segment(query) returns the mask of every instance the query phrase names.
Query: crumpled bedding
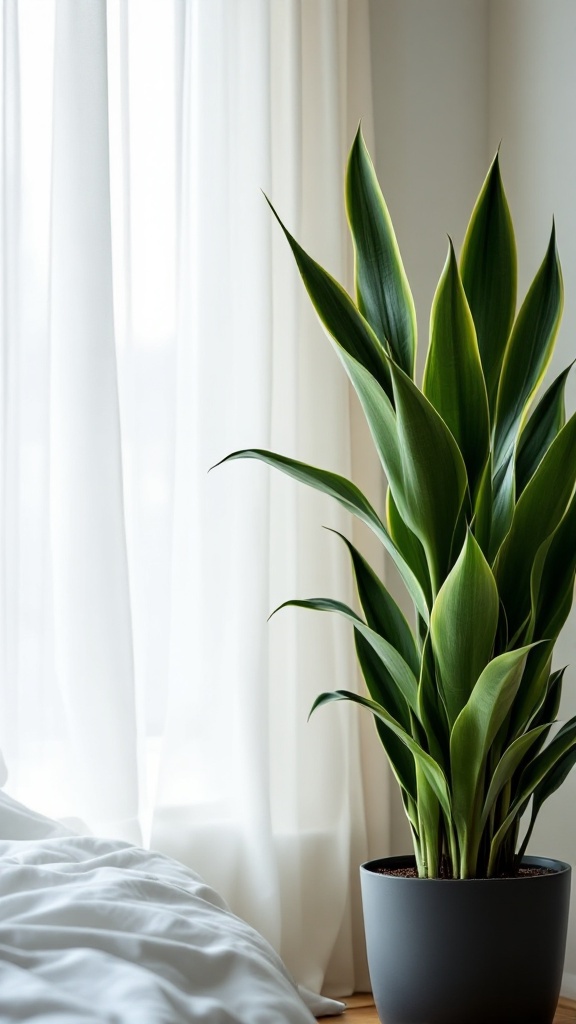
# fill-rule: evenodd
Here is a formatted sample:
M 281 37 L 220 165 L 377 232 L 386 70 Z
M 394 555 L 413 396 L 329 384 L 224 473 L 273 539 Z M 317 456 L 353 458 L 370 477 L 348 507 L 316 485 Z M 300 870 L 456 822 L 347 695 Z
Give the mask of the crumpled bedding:
M 339 1013 L 344 1005 L 298 990 L 275 952 L 255 930 L 229 912 L 222 899 L 195 874 L 170 858 L 114 840 L 75 835 L 57 823 L 37 815 L 0 792 L 0 1021 L 4 1024 L 32 1021 L 36 1024 L 228 1024 L 312 1024 L 315 1014 Z

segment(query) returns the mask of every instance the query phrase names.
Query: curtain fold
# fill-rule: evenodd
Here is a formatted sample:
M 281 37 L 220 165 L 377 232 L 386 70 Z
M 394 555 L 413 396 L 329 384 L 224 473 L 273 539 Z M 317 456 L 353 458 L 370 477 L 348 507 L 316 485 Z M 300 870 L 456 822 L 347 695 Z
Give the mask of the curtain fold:
M 352 601 L 349 567 L 341 543 L 321 525 L 350 534 L 349 518 L 329 501 L 250 461 L 208 469 L 234 449 L 265 446 L 347 475 L 359 466 L 368 483 L 373 473 L 344 373 L 314 317 L 286 244 L 259 189 L 267 193 L 292 232 L 339 280 L 351 279 L 343 200 L 344 160 L 360 116 L 369 135 L 371 112 L 368 13 L 366 0 L 86 0 L 6 1 L 3 26 L 2 277 L 3 292 L 1 577 L 3 678 L 0 742 L 8 763 L 10 792 L 49 815 L 82 817 L 92 829 L 150 844 L 184 861 L 220 890 L 231 905 L 273 941 L 300 983 L 338 995 L 365 986 L 357 871 L 374 837 L 365 818 L 375 737 L 352 709 L 333 707 L 305 721 L 318 691 L 357 685 L 351 631 L 331 618 L 288 610 L 266 622 L 271 610 L 289 597 L 333 596 Z M 380 806 L 388 784 L 382 774 L 374 780 Z
M 138 791 L 132 634 L 127 565 L 114 323 L 109 167 L 106 11 L 102 4 L 59 0 L 55 16 L 50 284 L 50 508 L 55 669 L 72 746 L 78 808 L 96 828 L 121 830 L 125 835 L 138 841 Z

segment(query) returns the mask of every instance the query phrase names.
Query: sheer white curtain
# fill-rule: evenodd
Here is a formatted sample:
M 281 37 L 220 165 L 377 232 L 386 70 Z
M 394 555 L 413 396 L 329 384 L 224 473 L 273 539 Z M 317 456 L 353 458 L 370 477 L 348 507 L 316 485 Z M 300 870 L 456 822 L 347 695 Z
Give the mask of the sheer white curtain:
M 348 566 L 339 544 L 320 524 L 350 532 L 348 518 L 329 503 L 251 462 L 208 468 L 234 448 L 269 447 L 350 475 L 359 437 L 345 377 L 311 313 L 287 250 L 259 189 L 268 192 L 290 229 L 342 280 L 349 270 L 342 197 L 344 158 L 359 116 L 370 130 L 368 15 L 365 0 L 30 0 L 4 0 L 2 32 L 1 287 L 2 291 L 0 576 L 1 630 L 0 743 L 7 763 L 9 792 L 50 815 L 80 817 L 94 829 L 166 850 L 201 873 L 276 945 L 301 983 L 341 993 L 365 984 L 358 916 L 357 865 L 367 854 L 366 801 L 372 736 L 349 709 L 331 708 L 306 723 L 309 706 L 319 690 L 356 684 L 351 635 L 329 618 L 288 611 L 266 624 L 276 604 L 292 596 L 329 595 L 350 598 Z M 386 777 L 377 781 L 382 824 L 386 813 Z

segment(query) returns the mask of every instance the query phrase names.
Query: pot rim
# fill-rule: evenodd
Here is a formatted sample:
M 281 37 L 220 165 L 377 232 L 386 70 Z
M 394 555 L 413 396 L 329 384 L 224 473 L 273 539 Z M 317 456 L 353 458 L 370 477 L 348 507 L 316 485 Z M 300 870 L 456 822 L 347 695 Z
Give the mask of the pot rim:
M 571 864 L 557 859 L 547 857 L 527 855 L 522 858 L 521 865 L 529 867 L 538 867 L 547 868 L 551 874 L 522 877 L 449 879 L 439 878 L 408 878 L 401 876 L 388 875 L 384 874 L 380 877 L 391 879 L 396 882 L 413 883 L 435 883 L 443 885 L 447 883 L 462 883 L 467 885 L 505 882 L 512 883 L 538 883 L 571 871 Z M 360 871 L 378 875 L 378 867 L 385 866 L 389 868 L 406 867 L 415 867 L 415 855 L 400 855 L 377 858 L 361 864 Z

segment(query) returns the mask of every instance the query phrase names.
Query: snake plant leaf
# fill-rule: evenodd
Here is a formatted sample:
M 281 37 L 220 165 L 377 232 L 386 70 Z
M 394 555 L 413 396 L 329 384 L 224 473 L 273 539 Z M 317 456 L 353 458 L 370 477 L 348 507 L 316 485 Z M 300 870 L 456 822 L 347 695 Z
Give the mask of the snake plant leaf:
M 336 339 L 340 345 L 369 370 L 391 397 L 390 376 L 383 346 L 348 294 L 336 280 L 318 263 L 306 253 L 284 225 L 270 201 L 266 200 L 282 229 L 291 248 L 302 279 L 314 307 L 322 323 L 329 335 Z
M 488 560 L 493 563 L 500 548 L 510 529 L 513 518 L 516 501 L 515 468 L 514 450 L 512 447 L 498 468 L 492 481 L 492 505 L 490 523 L 490 538 L 488 548 Z
M 564 780 L 576 761 L 576 718 L 572 718 L 562 727 L 551 742 L 531 761 L 522 774 L 514 801 L 507 816 L 493 838 L 491 846 L 489 873 L 493 870 L 500 847 L 515 819 L 523 810 L 537 788 L 542 785 L 537 813 L 544 801 Z M 527 843 L 536 818 L 534 813 L 523 849 Z
M 460 261 L 462 280 L 475 326 L 491 412 L 494 408 L 500 371 L 515 312 L 517 284 L 517 263 L 514 231 L 500 173 L 498 152 L 490 168 L 473 211 L 465 236 Z
M 553 641 L 557 638 L 571 608 L 576 570 L 576 493 L 575 491 L 566 512 L 557 527 L 540 546 L 534 559 L 530 581 L 531 611 L 526 633 L 529 639 L 541 639 L 545 637 Z
M 245 449 L 234 452 L 222 459 L 218 465 L 241 458 L 249 458 L 258 460 L 280 470 L 297 481 L 304 483 L 336 499 L 343 507 L 369 526 L 385 547 L 395 564 L 420 615 L 428 623 L 429 613 L 426 598 L 418 581 L 390 536 L 384 525 L 371 505 L 362 493 L 354 484 L 338 474 L 316 468 L 302 462 L 262 449 Z
M 354 632 L 355 645 L 362 671 L 370 697 L 386 708 L 388 712 L 406 729 L 410 729 L 410 718 L 408 706 L 402 694 L 388 669 L 372 646 L 356 628 Z M 393 735 L 380 724 L 387 737 Z M 398 743 L 397 737 L 392 738 Z
M 533 795 L 531 819 L 523 842 L 516 859 L 520 862 L 530 840 L 537 817 L 543 804 L 564 782 L 576 763 L 576 743 L 550 768 L 545 776 L 535 789 Z
M 485 557 L 490 561 L 489 552 L 492 527 L 493 494 L 492 485 L 492 464 L 491 457 L 488 457 L 481 476 L 475 499 L 473 515 L 471 525 L 474 535 Z
M 469 851 L 480 840 L 478 804 L 486 772 L 488 752 L 512 705 L 520 683 L 526 658 L 529 648 L 525 647 L 499 655 L 488 664 L 481 674 L 473 689 L 468 701 L 454 723 L 450 739 L 452 804 L 454 821 L 462 850 Z M 465 862 L 465 877 L 476 865 Z
M 566 422 L 564 396 L 566 381 L 573 364 L 572 364 L 559 374 L 540 400 L 522 431 L 517 449 L 516 460 L 516 489 L 517 497 L 521 494 L 552 442 Z
M 490 430 L 487 394 L 474 324 L 460 276 L 452 242 L 450 239 L 448 255 L 432 305 L 430 328 L 430 344 L 424 371 L 422 390 L 448 426 L 458 445 L 466 466 L 471 495 L 475 494 L 489 452 Z
M 388 527 L 391 537 L 418 581 L 424 593 L 428 608 L 432 608 L 432 595 L 430 577 L 425 551 L 419 539 L 407 526 L 399 511 L 390 488 L 388 488 L 386 496 L 386 514 Z
M 505 461 L 514 448 L 519 430 L 525 418 L 528 406 L 544 375 L 552 355 L 563 308 L 563 280 L 556 245 L 554 223 L 546 254 L 523 303 L 513 328 L 504 356 L 496 404 L 494 444 L 496 470 Z
M 406 480 L 413 469 L 403 447 L 403 438 L 399 429 L 397 415 L 391 403 L 374 377 L 356 360 L 335 343 L 340 357 L 359 398 L 377 451 L 389 483 L 389 490 L 402 523 L 400 530 L 404 540 L 408 541 L 408 565 L 414 559 L 414 572 L 423 588 L 428 604 L 431 605 L 430 573 L 425 553 L 417 536 L 412 533 L 413 541 L 405 535 L 411 532 L 404 524 L 414 522 L 414 512 L 420 520 L 421 511 L 415 504 L 414 496 L 406 494 Z M 440 419 L 441 428 L 452 442 L 451 436 Z M 422 393 L 412 384 L 413 391 L 422 399 Z
M 387 517 L 389 522 L 390 536 L 399 554 L 419 584 L 421 594 L 414 595 L 411 581 L 404 580 L 420 615 L 422 610 L 417 599 L 423 595 L 427 610 L 423 620 L 427 625 L 429 608 L 433 605 L 429 570 L 425 552 L 419 539 L 406 524 L 406 517 L 410 518 L 410 508 L 406 502 L 404 494 L 404 471 L 398 436 L 396 413 L 386 394 L 372 375 L 333 339 L 333 343 L 360 401 L 377 452 L 388 481 L 387 500 Z
M 400 539 L 400 544 L 392 537 L 398 549 L 420 585 L 428 608 L 432 605 L 430 577 L 425 553 L 419 540 L 405 524 L 405 517 L 410 517 L 410 509 L 406 502 L 404 494 L 404 470 L 398 435 L 396 413 L 388 397 L 370 372 L 333 340 L 334 345 L 361 403 L 369 429 L 389 484 L 387 495 L 395 513 L 401 507 L 395 519 L 396 531 Z
M 430 632 L 429 630 L 423 644 L 418 689 L 419 717 L 424 729 L 427 748 L 438 763 L 447 770 L 450 762 L 449 753 L 450 728 L 446 708 L 436 682 L 436 670 L 433 656 Z
M 567 777 L 576 761 L 576 745 L 575 743 L 564 756 L 560 758 L 550 770 L 534 792 L 534 796 L 535 814 L 537 814 L 544 801 L 556 791 L 563 783 Z
M 561 699 L 563 680 L 564 674 L 566 670 L 566 665 L 550 675 L 547 688 L 546 698 L 537 714 L 533 719 L 530 726 L 533 728 L 545 724 L 548 728 L 554 723 L 558 715 Z
M 530 575 L 530 612 L 511 639 L 509 646 L 513 646 L 522 639 L 524 643 L 534 640 L 536 612 L 538 605 L 542 577 L 547 556 L 554 535 L 552 532 L 544 541 L 538 549 L 534 558 Z
M 526 767 L 519 781 L 515 797 L 508 814 L 492 839 L 489 866 L 489 874 L 493 873 L 500 847 L 508 832 L 518 815 L 522 813 L 527 803 L 532 796 L 536 788 L 554 772 L 557 766 L 559 771 L 563 760 L 573 756 L 568 772 L 576 760 L 576 718 L 572 718 L 561 728 L 554 738 Z
M 543 542 L 535 557 L 531 577 L 531 614 L 525 635 L 531 639 L 547 641 L 529 655 L 515 710 L 514 727 L 519 730 L 547 697 L 549 666 L 551 662 L 553 645 L 568 616 L 572 605 L 576 566 L 576 493 L 572 498 L 567 511 L 554 533 Z
M 536 712 L 529 721 L 529 729 L 533 730 L 542 726 L 543 730 L 530 751 L 531 759 L 539 752 L 546 740 L 552 726 L 556 721 L 560 705 L 565 668 L 549 674 L 546 685 L 541 688 L 545 691 L 545 696 Z M 527 759 L 525 759 L 521 765 L 522 770 L 526 767 Z M 547 664 L 551 665 L 551 657 Z
M 573 750 L 576 746 L 576 716 L 564 724 L 550 742 L 526 767 L 519 782 L 517 799 L 521 800 L 532 793 L 537 785 L 541 784 L 558 762 Z
M 545 702 L 549 683 L 552 660 L 554 642 L 549 640 L 540 640 L 530 652 L 527 659 L 522 679 L 510 717 L 509 730 L 510 737 L 514 738 L 524 732 L 530 722 L 532 722 Z
M 547 637 L 553 639 L 557 638 L 569 614 L 572 604 L 576 566 L 576 492 L 571 499 L 567 511 L 558 525 L 545 551 L 545 557 L 541 572 L 536 603 L 532 610 L 533 622 L 533 634 L 536 639 Z
M 399 507 L 409 527 L 419 538 L 424 548 L 429 568 L 433 594 L 437 593 L 450 567 L 453 538 L 467 489 L 466 469 L 459 449 L 448 427 L 429 401 L 407 375 L 395 363 L 390 363 L 397 417 L 398 438 L 403 470 L 403 505 Z
M 431 612 L 430 631 L 438 677 L 451 728 L 468 701 L 478 679 L 492 656 L 499 615 L 499 595 L 492 571 L 472 533 L 468 531 L 462 550 L 454 566 L 441 587 Z
M 355 645 L 359 663 L 371 699 L 387 709 L 388 713 L 407 731 L 410 727 L 410 721 L 405 702 L 384 665 L 371 646 L 359 632 L 355 629 Z M 414 759 L 410 751 L 398 737 L 377 718 L 374 719 L 379 738 L 388 756 L 394 773 L 400 785 L 413 802 L 416 800 L 416 781 Z
M 347 352 L 339 343 L 334 341 L 334 345 L 360 401 L 367 423 L 382 465 L 390 485 L 402 501 L 403 472 L 400 454 L 395 410 L 385 392 L 373 375 L 356 359 Z
M 395 647 L 416 677 L 420 672 L 420 660 L 413 632 L 397 604 L 372 568 L 352 543 L 338 531 L 332 530 L 346 545 L 351 558 L 360 603 L 368 625 Z
M 369 429 L 389 483 L 389 493 L 393 490 L 405 513 L 406 505 L 403 495 L 403 468 L 400 454 L 395 410 L 385 392 L 370 372 L 333 338 L 332 342 L 355 390 L 363 409 Z M 408 550 L 409 559 L 399 550 L 400 557 L 404 557 L 404 562 L 416 577 L 422 591 L 427 609 L 431 604 L 429 577 L 425 555 L 417 538 L 412 535 L 413 541 Z M 415 595 L 412 587 L 414 582 L 404 577 L 404 568 L 397 562 L 399 569 L 420 613 L 421 607 L 418 602 L 422 595 Z M 414 557 L 414 570 L 411 565 L 410 557 Z M 429 618 L 426 612 L 425 621 Z
M 374 168 L 359 127 L 349 156 L 346 180 L 346 207 L 355 250 L 355 276 L 358 307 L 383 345 L 388 347 L 392 357 L 410 377 L 414 377 L 417 337 L 416 316 L 413 298 L 402 261 L 391 219 L 378 182 Z
M 536 741 L 542 739 L 550 728 L 549 724 L 536 726 L 515 739 L 507 747 L 497 764 L 491 779 L 482 810 L 480 825 L 481 829 L 485 828 L 491 811 L 497 799 L 505 786 L 521 766 L 527 755 L 534 751 Z
M 415 799 L 401 786 L 401 792 L 402 800 L 406 815 L 408 819 L 413 840 L 415 844 L 415 849 L 417 852 L 419 842 L 418 829 L 417 808 Z M 416 851 L 416 859 L 418 864 L 418 854 Z
M 296 607 L 319 611 L 333 612 L 342 616 L 352 622 L 356 630 L 366 639 L 383 663 L 408 705 L 417 716 L 418 712 L 418 685 L 416 677 L 402 656 L 391 643 L 364 622 L 355 612 L 342 602 L 330 599 L 315 598 L 304 600 L 293 599 L 285 602 L 276 608 L 272 615 L 286 607 Z
M 372 700 L 346 690 L 339 690 L 320 694 L 313 703 L 310 715 L 319 707 L 334 701 L 345 700 L 355 703 L 369 710 L 400 738 L 410 751 L 428 780 L 433 791 L 447 817 L 451 817 L 451 807 L 450 796 L 445 776 L 437 762 L 422 748 L 406 730 L 387 713 L 385 709 Z
M 517 503 L 509 532 L 499 552 L 495 568 L 495 574 L 501 598 L 506 610 L 511 636 L 516 631 L 530 611 L 530 577 L 533 563 L 540 546 L 556 528 L 567 509 L 576 481 L 576 414 L 574 414 L 553 441 L 533 476 L 525 488 Z
M 549 728 L 549 724 L 542 724 L 517 737 L 506 749 L 502 755 L 495 769 L 485 798 L 480 821 L 480 830 L 484 829 L 493 806 L 502 789 L 512 778 L 514 774 L 525 759 L 527 754 L 533 749 L 537 740 L 544 736 Z
M 426 775 L 417 761 L 416 764 L 417 796 L 417 805 L 419 825 L 419 831 L 423 838 L 421 845 L 422 863 L 422 872 L 424 877 L 438 877 L 440 873 L 441 845 L 440 834 L 440 825 L 441 815 L 439 802 Z

